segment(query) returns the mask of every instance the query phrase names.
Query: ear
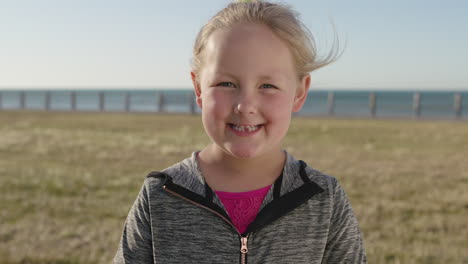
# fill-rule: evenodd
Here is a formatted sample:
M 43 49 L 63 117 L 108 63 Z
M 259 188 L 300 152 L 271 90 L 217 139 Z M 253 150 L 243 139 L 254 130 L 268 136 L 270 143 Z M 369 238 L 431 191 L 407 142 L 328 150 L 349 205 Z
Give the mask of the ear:
M 297 112 L 300 111 L 307 98 L 308 93 L 311 81 L 311 77 L 309 73 L 301 79 L 298 87 L 297 87 L 293 105 L 293 112 Z
M 199 107 L 202 108 L 201 88 L 198 78 L 197 74 L 195 72 L 191 71 L 191 77 L 193 85 L 196 98 L 196 102 Z

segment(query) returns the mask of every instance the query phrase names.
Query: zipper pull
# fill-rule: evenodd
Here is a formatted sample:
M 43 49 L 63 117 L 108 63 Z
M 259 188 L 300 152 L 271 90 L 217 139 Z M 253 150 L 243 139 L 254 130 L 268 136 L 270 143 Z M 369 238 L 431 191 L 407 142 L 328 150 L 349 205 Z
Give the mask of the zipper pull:
M 246 254 L 248 251 L 247 245 L 248 237 L 241 237 L 241 247 L 240 252 L 244 254 Z

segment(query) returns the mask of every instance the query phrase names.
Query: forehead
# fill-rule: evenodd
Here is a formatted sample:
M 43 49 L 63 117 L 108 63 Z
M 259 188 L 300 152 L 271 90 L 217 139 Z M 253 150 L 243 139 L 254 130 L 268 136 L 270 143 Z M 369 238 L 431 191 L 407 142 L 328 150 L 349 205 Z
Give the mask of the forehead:
M 240 72 L 245 71 L 262 74 L 291 74 L 295 75 L 295 70 L 293 57 L 287 44 L 280 38 L 268 27 L 262 24 L 244 23 L 246 24 L 238 24 L 230 28 L 214 31 L 208 39 L 204 52 L 204 67 L 211 68 L 211 70 L 234 71 Z

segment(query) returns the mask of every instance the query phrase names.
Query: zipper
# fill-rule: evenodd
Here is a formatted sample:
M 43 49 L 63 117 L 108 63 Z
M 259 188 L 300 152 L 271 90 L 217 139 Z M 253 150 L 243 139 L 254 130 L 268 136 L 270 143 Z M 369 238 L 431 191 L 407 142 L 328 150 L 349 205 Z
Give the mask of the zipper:
M 248 242 L 248 238 L 250 234 L 247 234 L 244 238 L 242 235 L 232 223 L 232 222 L 227 219 L 227 218 L 215 211 L 210 208 L 203 205 L 195 202 L 189 199 L 184 196 L 177 193 L 169 189 L 164 184 L 163 188 L 165 191 L 190 203 L 194 205 L 202 208 L 209 211 L 214 214 L 218 216 L 234 228 L 238 234 L 240 238 L 240 242 L 241 246 L 240 250 L 241 256 L 240 254 L 241 261 L 240 259 L 241 264 L 247 264 L 246 259 L 248 251 L 247 242 Z
M 246 264 L 246 256 L 248 252 L 247 244 L 248 240 L 248 235 L 245 237 L 241 237 L 241 250 L 240 248 L 241 256 L 241 264 Z

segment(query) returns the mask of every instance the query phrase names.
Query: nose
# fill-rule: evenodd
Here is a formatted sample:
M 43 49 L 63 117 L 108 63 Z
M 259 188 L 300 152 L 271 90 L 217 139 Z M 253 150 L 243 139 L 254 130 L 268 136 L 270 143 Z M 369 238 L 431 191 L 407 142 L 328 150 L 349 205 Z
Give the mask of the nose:
M 234 107 L 234 112 L 238 114 L 245 114 L 243 115 L 253 114 L 257 113 L 258 106 L 258 102 L 256 99 L 254 94 L 247 92 L 240 92 Z

